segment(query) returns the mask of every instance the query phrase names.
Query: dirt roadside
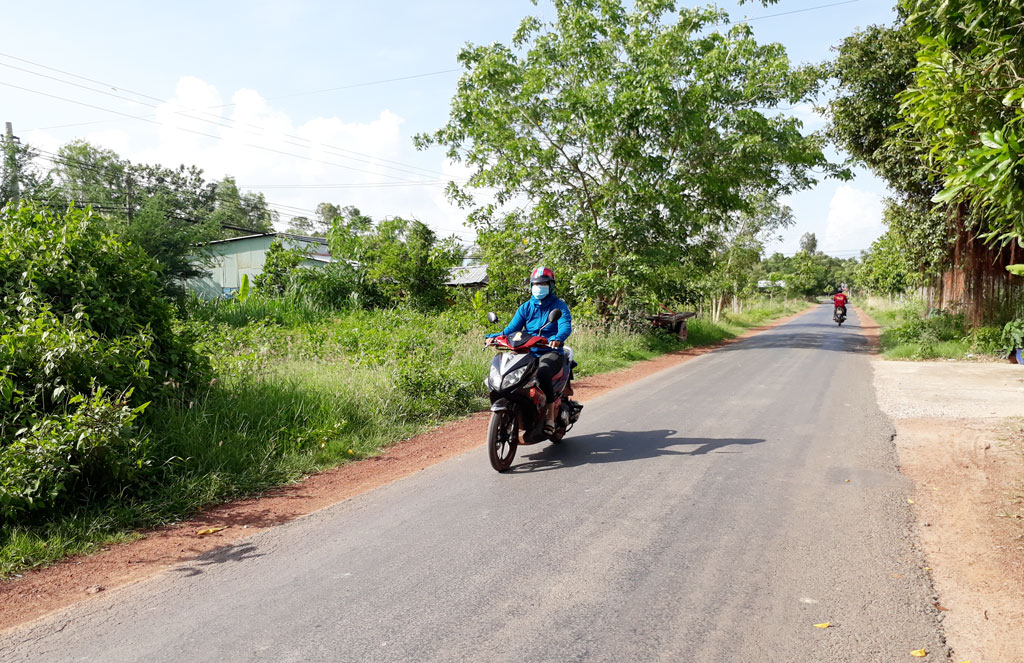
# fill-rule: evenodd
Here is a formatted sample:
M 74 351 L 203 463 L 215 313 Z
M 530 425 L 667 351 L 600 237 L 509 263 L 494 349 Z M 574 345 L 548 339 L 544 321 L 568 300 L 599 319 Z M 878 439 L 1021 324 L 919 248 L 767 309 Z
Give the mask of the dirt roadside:
M 382 455 L 349 464 L 311 476 L 300 483 L 271 490 L 259 497 L 216 506 L 183 523 L 146 532 L 144 538 L 112 547 L 92 555 L 76 557 L 47 568 L 26 572 L 22 577 L 0 581 L 0 631 L 28 622 L 104 591 L 112 591 L 144 580 L 215 549 L 227 546 L 263 530 L 280 525 L 400 479 L 455 456 L 484 445 L 489 412 L 480 412 L 389 447 Z M 789 321 L 814 309 L 810 309 L 749 330 L 735 339 L 714 345 L 681 350 L 639 363 L 620 371 L 592 376 L 574 383 L 575 397 L 583 403 L 612 390 Z M 226 528 L 200 537 L 198 531 L 221 527 Z M 491 471 L 481 454 L 481 471 Z
M 873 362 L 875 387 L 880 408 L 893 419 L 896 431 L 895 441 L 901 472 L 914 482 L 913 509 L 917 516 L 917 531 L 938 596 L 946 638 L 954 654 L 952 660 L 979 663 L 1024 663 L 1024 367 L 1001 363 L 969 363 L 946 361 L 908 362 L 877 360 Z

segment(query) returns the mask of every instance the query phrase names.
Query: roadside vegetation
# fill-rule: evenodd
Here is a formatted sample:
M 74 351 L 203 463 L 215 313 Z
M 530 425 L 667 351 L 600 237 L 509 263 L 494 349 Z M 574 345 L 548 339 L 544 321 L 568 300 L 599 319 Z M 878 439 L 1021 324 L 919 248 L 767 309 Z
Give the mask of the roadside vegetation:
M 868 297 L 866 301 L 857 303 L 881 326 L 880 342 L 882 356 L 888 359 L 911 360 L 948 359 L 989 361 L 1005 359 L 1013 342 L 1004 332 L 1004 326 L 983 326 L 970 328 L 963 313 L 955 313 L 939 310 L 928 310 L 923 300 L 911 298 L 893 299 L 878 297 Z
M 98 350 L 97 342 L 119 347 L 135 335 L 121 331 L 103 332 L 103 315 L 122 316 L 121 308 L 103 309 L 112 295 L 104 289 L 93 301 L 83 298 L 52 321 L 49 312 L 37 314 L 61 333 L 36 333 L 40 322 L 25 320 L 38 310 L 21 306 L 19 321 L 6 325 L 34 336 L 4 335 L 8 359 L 27 344 L 40 355 L 27 357 L 23 370 L 4 373 L 19 410 L 5 412 L 3 433 L 16 441 L 5 446 L 0 484 L 0 574 L 6 575 L 132 537 L 138 529 L 177 521 L 211 504 L 254 494 L 345 462 L 374 455 L 390 444 L 487 405 L 483 384 L 490 353 L 481 343 L 488 324 L 469 296 L 442 309 L 402 307 L 332 309 L 300 296 L 297 286 L 282 293 L 258 291 L 243 299 L 212 301 L 181 299 L 176 310 L 164 299 L 154 318 L 175 326 L 170 338 L 190 342 L 187 348 L 170 345 L 142 362 L 134 345 L 126 355 Z M 689 343 L 644 325 L 579 318 L 571 342 L 580 361 L 579 377 L 612 370 L 683 347 L 718 342 L 754 325 L 806 307 L 806 301 L 746 302 L 744 313 L 691 322 Z M 100 243 L 107 249 L 109 267 L 125 276 L 106 280 L 124 285 L 149 263 L 139 251 L 102 233 L 86 211 L 54 216 L 24 208 L 3 218 L 22 232 L 52 237 L 55 227 L 76 228 L 66 265 L 87 266 Z M 83 369 L 76 348 L 116 365 L 130 356 L 137 373 L 104 378 L 107 384 L 139 385 L 114 391 L 99 384 L 97 367 Z M 34 387 L 46 365 L 45 357 L 57 357 L 50 384 Z M 50 259 L 42 240 L 25 258 Z M 42 270 L 40 261 L 10 266 L 24 273 Z M 55 285 L 73 274 L 56 268 L 47 275 Z M 73 331 L 92 339 L 91 346 L 75 339 Z M 45 302 L 46 289 L 38 278 L 35 287 Z M 27 430 L 11 430 L 23 421 L 32 422 Z M 140 337 L 145 349 L 155 347 L 150 339 Z M 78 283 L 52 286 L 62 292 Z

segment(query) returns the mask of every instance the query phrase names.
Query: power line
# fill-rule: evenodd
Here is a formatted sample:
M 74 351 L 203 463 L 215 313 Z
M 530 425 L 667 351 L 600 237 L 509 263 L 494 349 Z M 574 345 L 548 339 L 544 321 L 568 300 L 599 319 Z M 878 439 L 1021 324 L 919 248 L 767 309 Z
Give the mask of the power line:
M 442 172 L 409 165 L 408 168 L 391 166 L 383 164 L 377 164 L 372 160 L 383 161 L 388 161 L 392 163 L 401 163 L 379 158 L 370 155 L 366 155 L 342 148 L 338 148 L 327 144 L 319 144 L 328 150 L 330 154 L 346 159 L 371 165 L 379 165 L 380 167 L 422 177 L 426 174 L 437 174 Z M 0 65 L 26 72 L 38 76 L 63 83 L 94 92 L 134 103 L 138 103 L 151 108 L 160 108 L 156 105 L 135 100 L 119 95 L 53 77 L 6 64 L 0 62 Z M 162 126 L 167 126 L 162 123 L 156 122 L 150 119 L 158 115 L 142 116 L 135 116 L 69 99 L 26 88 L 4 83 L 4 84 L 38 94 L 42 94 L 63 100 L 122 115 L 130 118 L 148 122 Z M 173 111 L 174 113 L 190 119 L 211 124 L 233 130 L 240 130 L 239 127 L 217 121 L 205 119 L 189 115 L 182 111 Z M 303 141 L 309 144 L 303 144 L 288 140 L 282 142 L 306 149 L 311 149 L 319 145 L 312 140 L 286 133 L 282 133 L 281 135 Z M 411 181 L 397 176 L 344 166 L 340 166 L 361 172 L 375 174 L 385 177 L 390 177 L 400 181 Z M 370 158 L 370 160 L 349 156 L 339 152 L 349 152 Z M 223 141 L 223 137 L 200 133 L 202 135 L 215 138 Z M 244 126 L 260 129 L 264 128 L 256 125 L 248 124 Z M 177 126 L 171 128 L 192 131 Z M 231 118 L 224 118 L 229 122 L 236 123 Z M 254 145 L 249 145 L 261 149 L 269 149 Z M 143 96 L 149 96 L 139 93 L 131 93 Z M 251 130 L 245 133 L 255 134 Z M 422 172 L 418 172 L 408 169 L 415 169 Z
M 740 21 L 739 24 L 746 23 L 754 21 L 800 13 L 838 6 L 856 3 L 861 0 L 844 0 L 844 1 L 812 7 L 760 16 Z
M 224 137 L 182 127 L 166 125 L 141 116 L 137 116 L 97 106 L 76 100 L 0 81 L 1 85 L 60 100 L 97 109 L 154 124 L 158 126 L 186 132 L 218 140 L 224 140 Z M 367 170 L 276 149 L 252 143 L 244 143 L 246 147 L 283 155 L 332 166 L 356 172 L 366 173 L 389 178 L 402 182 L 416 182 L 396 176 Z
M 4 57 L 100 85 L 164 104 L 169 102 L 160 98 L 94 79 L 0 52 L 0 57 Z M 52 80 L 116 98 L 158 109 L 158 105 L 142 102 L 109 92 L 93 88 L 9 64 L 0 63 L 0 65 Z M 438 72 L 430 72 L 366 83 L 338 87 L 325 90 L 272 97 L 267 100 L 279 99 L 334 90 L 339 90 L 436 75 L 458 71 L 462 69 L 450 69 Z M 174 112 L 190 119 L 215 124 L 229 128 L 234 128 L 219 121 L 219 119 L 238 124 L 235 120 L 208 113 L 200 109 L 187 109 Z M 442 172 L 386 159 L 324 143 L 323 147 L 409 168 L 428 173 L 446 175 Z M 281 134 L 314 145 L 317 144 L 310 139 L 285 133 Z M 197 112 L 214 118 L 218 121 L 210 120 L 187 115 L 188 112 Z M 225 104 L 207 107 L 210 109 L 232 107 L 238 104 Z M 260 130 L 267 130 L 264 127 L 248 123 L 244 125 Z M 149 116 L 129 116 L 137 119 L 155 118 L 156 114 Z M 340 154 L 334 155 L 358 161 L 365 161 Z M 410 172 L 401 168 L 390 168 L 403 172 Z M 59 126 L 61 127 L 79 126 L 73 124 Z M 41 127 L 40 130 L 59 127 Z M 93 124 L 98 122 L 90 122 L 85 124 Z M 415 172 L 410 174 L 423 175 Z

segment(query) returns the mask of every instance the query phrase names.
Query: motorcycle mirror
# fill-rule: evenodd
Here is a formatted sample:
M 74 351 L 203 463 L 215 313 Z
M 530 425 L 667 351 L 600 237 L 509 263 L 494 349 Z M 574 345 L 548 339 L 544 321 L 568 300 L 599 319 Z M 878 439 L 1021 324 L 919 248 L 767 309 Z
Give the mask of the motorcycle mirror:
M 493 312 L 488 312 L 487 314 L 487 318 L 490 323 L 495 324 L 499 321 L 498 316 Z
M 560 309 L 555 308 L 551 310 L 548 316 L 548 322 L 551 323 L 558 321 L 562 315 Z

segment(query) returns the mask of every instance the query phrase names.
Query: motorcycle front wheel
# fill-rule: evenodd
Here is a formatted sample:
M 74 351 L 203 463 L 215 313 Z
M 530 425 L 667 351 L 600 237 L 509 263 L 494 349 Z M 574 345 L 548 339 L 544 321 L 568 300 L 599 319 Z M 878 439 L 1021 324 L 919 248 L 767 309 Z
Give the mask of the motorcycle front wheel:
M 490 463 L 497 472 L 506 472 L 511 465 L 515 456 L 518 444 L 518 423 L 513 412 L 506 410 L 492 412 L 488 434 L 488 447 Z

